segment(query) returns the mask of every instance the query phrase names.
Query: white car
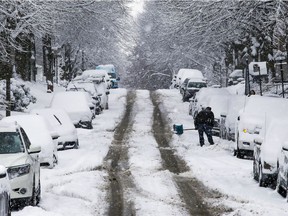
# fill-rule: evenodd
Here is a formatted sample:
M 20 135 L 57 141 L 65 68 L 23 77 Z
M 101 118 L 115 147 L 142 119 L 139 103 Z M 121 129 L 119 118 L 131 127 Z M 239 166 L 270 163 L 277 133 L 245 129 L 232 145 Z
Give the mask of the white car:
M 207 104 L 209 99 L 210 98 L 214 95 L 230 95 L 229 91 L 227 89 L 223 88 L 213 88 L 209 87 L 207 88 L 202 88 L 190 99 L 189 108 L 189 115 L 192 115 L 194 118 L 198 113 L 201 109 L 208 105 Z
M 90 81 L 85 81 L 80 80 L 76 81 L 71 81 L 66 88 L 66 91 L 81 91 L 89 93 L 87 95 L 90 109 L 94 111 L 95 115 L 99 115 L 101 112 L 102 111 L 101 102 L 102 93 L 99 93 L 96 88 L 94 82 Z
M 239 111 L 238 117 L 235 126 L 235 136 L 236 144 L 235 148 L 234 153 L 238 158 L 242 158 L 247 155 L 252 157 L 254 149 L 254 144 L 255 132 L 261 128 L 262 128 L 266 118 L 274 116 L 283 116 L 287 115 L 288 105 L 288 99 L 269 97 L 254 95 L 249 97 L 243 109 Z
M 23 128 L 16 123 L 6 123 L 2 120 L 0 123 L 0 164 L 4 165 L 7 169 L 7 171 L 11 188 L 11 196 L 12 205 L 22 203 L 26 205 L 36 205 L 39 203 L 41 196 L 40 173 L 40 167 L 39 154 L 41 150 L 40 144 L 36 143 L 31 143 L 28 137 Z
M 30 113 L 39 115 L 43 117 L 49 122 L 52 127 L 53 130 L 56 131 L 59 136 L 57 140 L 57 143 L 58 149 L 75 148 L 79 148 L 79 143 L 78 138 L 77 131 L 70 118 L 66 112 L 62 109 L 42 108 L 44 109 L 34 109 L 30 111 Z
M 3 216 L 9 216 L 11 215 L 10 202 L 11 187 L 10 186 L 7 172 L 6 168 L 2 165 L 0 165 L 0 215 Z
M 4 122 L 8 122 L 12 123 L 16 122 L 23 127 L 29 139 L 32 144 L 37 144 L 41 146 L 41 151 L 39 155 L 40 163 L 41 166 L 46 166 L 50 168 L 53 168 L 58 162 L 57 142 L 54 142 L 53 140 L 46 121 L 43 117 L 42 117 L 38 115 L 31 114 L 27 115 L 17 115 L 6 117 L 1 120 Z
M 76 128 L 82 128 L 91 129 L 93 128 L 92 124 L 93 114 L 90 109 L 89 104 L 89 102 L 85 93 L 86 92 L 71 91 L 67 91 L 65 92 L 59 92 L 55 93 L 52 99 L 50 106 L 52 108 L 60 109 L 64 109 L 66 111 Z
M 223 139 L 231 140 L 235 141 L 235 123 L 236 123 L 239 111 L 245 106 L 245 104 L 249 97 L 248 97 L 244 95 L 237 95 L 231 94 L 229 97 L 228 106 L 227 111 L 223 110 L 221 111 L 220 116 L 221 116 L 220 121 L 220 137 Z
M 283 144 L 287 139 L 288 118 L 284 116 L 280 117 L 281 118 L 275 117 L 266 117 L 265 123 L 260 131 L 259 135 L 256 135 L 254 141 L 255 145 L 254 146 L 254 152 L 253 169 L 254 179 L 258 181 L 260 187 L 271 185 L 275 185 L 277 178 L 279 170 L 279 164 L 281 164 L 279 157 Z M 286 115 L 287 117 L 288 110 Z

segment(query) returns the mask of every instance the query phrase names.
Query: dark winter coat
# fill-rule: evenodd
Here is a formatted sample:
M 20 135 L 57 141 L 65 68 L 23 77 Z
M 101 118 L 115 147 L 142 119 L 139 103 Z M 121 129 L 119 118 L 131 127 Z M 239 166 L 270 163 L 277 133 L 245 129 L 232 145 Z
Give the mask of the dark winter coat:
M 214 113 L 210 110 L 205 109 L 201 111 L 196 115 L 194 122 L 194 124 L 196 128 L 201 124 L 205 124 L 212 127 L 214 126 Z

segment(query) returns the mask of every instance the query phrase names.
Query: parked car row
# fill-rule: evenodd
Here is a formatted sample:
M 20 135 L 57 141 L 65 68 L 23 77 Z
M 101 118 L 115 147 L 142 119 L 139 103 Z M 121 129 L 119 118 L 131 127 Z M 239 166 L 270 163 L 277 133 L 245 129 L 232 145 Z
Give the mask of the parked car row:
M 32 109 L 30 113 L 13 115 L 8 117 L 4 117 L 0 122 L 0 164 L 4 166 L 0 168 L 0 215 L 10 215 L 10 206 L 16 206 L 37 205 L 41 198 L 40 166 L 52 168 L 58 164 L 58 150 L 63 149 L 79 148 L 79 142 L 76 128 L 79 127 L 87 129 L 93 129 L 92 120 L 105 109 L 108 109 L 108 97 L 110 85 L 109 76 L 101 70 L 89 70 L 74 79 L 67 87 L 67 91 L 54 93 L 49 107 L 45 108 Z
M 287 131 L 288 125 L 288 99 L 254 95 L 250 96 L 240 95 L 235 95 L 228 92 L 226 88 L 221 89 L 203 88 L 190 100 L 189 114 L 195 117 L 200 110 L 208 106 L 212 107 L 215 117 L 214 132 L 219 131 L 219 134 L 213 133 L 221 138 L 235 141 L 235 146 L 234 155 L 238 158 L 248 157 L 253 158 L 253 178 L 258 182 L 259 186 L 264 187 L 268 186 L 275 187 L 282 196 L 287 196 L 288 186 L 288 135 Z M 220 124 L 218 129 L 218 120 L 220 112 Z
M 11 198 L 11 205 L 14 206 L 36 205 L 40 202 L 41 195 L 40 166 L 52 168 L 58 164 L 58 149 L 74 148 L 78 148 L 79 146 L 78 138 L 76 129 L 67 113 L 63 110 L 59 109 L 44 108 L 31 110 L 30 114 L 24 114 L 5 117 L 0 121 L 0 164 L 6 167 L 10 186 L 9 196 L 5 195 L 6 197 Z M 0 168 L 0 180 L 4 175 Z

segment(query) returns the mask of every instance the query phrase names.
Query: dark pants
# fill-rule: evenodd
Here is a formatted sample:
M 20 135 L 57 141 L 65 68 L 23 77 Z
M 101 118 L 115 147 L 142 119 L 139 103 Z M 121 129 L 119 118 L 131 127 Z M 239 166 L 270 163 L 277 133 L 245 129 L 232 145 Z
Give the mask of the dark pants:
M 203 132 L 204 134 L 204 131 L 207 136 L 208 140 L 211 145 L 215 143 L 214 142 L 212 136 L 212 127 L 205 124 L 201 124 L 198 126 L 198 130 L 199 136 L 200 146 L 203 146 L 204 144 L 204 139 Z

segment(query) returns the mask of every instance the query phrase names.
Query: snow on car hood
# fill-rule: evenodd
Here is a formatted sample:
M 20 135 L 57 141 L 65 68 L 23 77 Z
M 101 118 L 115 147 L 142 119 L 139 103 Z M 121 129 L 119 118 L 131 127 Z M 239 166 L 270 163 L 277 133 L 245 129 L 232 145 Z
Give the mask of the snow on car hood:
M 0 157 L 0 164 L 1 164 L 7 168 L 12 166 L 16 166 L 26 164 L 27 162 L 27 155 L 24 153 L 18 153 L 14 154 L 1 154 Z

